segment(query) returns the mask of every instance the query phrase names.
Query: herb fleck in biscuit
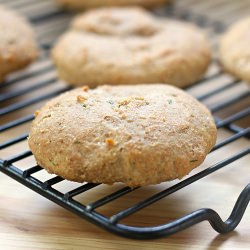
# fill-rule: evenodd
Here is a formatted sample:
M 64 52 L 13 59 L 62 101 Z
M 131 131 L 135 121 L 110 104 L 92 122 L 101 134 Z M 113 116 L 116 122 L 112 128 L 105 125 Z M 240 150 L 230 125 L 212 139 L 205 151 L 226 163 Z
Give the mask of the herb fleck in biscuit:
M 37 57 L 37 49 L 32 29 L 25 19 L 15 12 L 0 6 L 0 82 L 3 81 L 7 74 L 12 72 L 23 68 L 29 64 Z
M 209 64 L 211 56 L 209 45 L 202 31 L 193 25 L 182 22 L 170 20 L 163 20 L 154 16 L 143 9 L 133 7 L 129 8 L 105 8 L 90 11 L 76 18 L 73 22 L 71 28 L 66 34 L 61 37 L 53 50 L 52 55 L 60 78 L 73 85 L 78 86 L 82 86 L 85 82 L 92 87 L 108 83 L 112 85 L 123 84 L 148 83 L 162 82 L 182 87 L 190 85 L 202 77 Z
M 250 16 L 238 22 L 231 27 L 222 37 L 220 45 L 219 54 L 220 61 L 224 69 L 235 76 L 250 83 Z
M 90 8 L 114 6 L 128 6 L 139 5 L 147 8 L 151 8 L 159 6 L 167 3 L 171 1 L 169 0 L 57 0 L 58 2 L 62 4 L 66 7 L 68 7 L 72 9 L 77 9 L 75 10 Z
M 79 182 L 108 183 L 122 182 L 132 187 L 159 183 L 165 181 L 183 177 L 203 162 L 206 156 L 216 142 L 216 127 L 209 111 L 200 103 L 188 94 L 172 86 L 161 84 L 147 85 L 123 86 L 102 86 L 90 91 L 86 86 L 63 94 L 49 102 L 38 112 L 32 126 L 29 138 L 29 145 L 39 165 L 43 167 L 49 171 L 70 180 Z

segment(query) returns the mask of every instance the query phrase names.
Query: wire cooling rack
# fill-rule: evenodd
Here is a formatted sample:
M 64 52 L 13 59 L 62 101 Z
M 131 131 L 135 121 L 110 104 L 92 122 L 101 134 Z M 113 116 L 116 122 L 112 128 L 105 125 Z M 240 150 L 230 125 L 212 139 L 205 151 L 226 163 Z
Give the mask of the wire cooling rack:
M 236 152 L 228 157 L 218 159 L 217 163 L 143 200 L 138 200 L 132 205 L 109 217 L 96 210 L 101 207 L 137 190 L 128 187 L 124 187 L 87 204 L 77 201 L 76 196 L 95 188 L 100 184 L 85 183 L 64 193 L 55 188 L 56 184 L 66 182 L 63 178 L 56 176 L 52 178 L 48 176 L 43 181 L 34 175 L 44 170 L 38 165 L 27 166 L 24 170 L 15 164 L 32 156 L 32 153 L 19 147 L 16 155 L 0 154 L 0 171 L 50 200 L 97 225 L 111 232 L 125 237 L 139 239 L 151 239 L 170 235 L 203 221 L 207 220 L 218 233 L 226 233 L 233 230 L 240 221 L 250 200 L 250 183 L 243 189 L 236 202 L 231 214 L 224 223 L 218 213 L 211 209 L 205 208 L 194 211 L 171 222 L 148 227 L 130 226 L 120 222 L 125 218 L 140 211 L 153 204 L 205 177 L 248 155 L 250 151 L 249 147 Z M 1 134 L 0 147 L 0 153 L 27 140 L 28 133 L 20 134 L 19 130 L 22 126 L 26 126 L 34 118 L 33 112 L 47 100 L 71 88 L 57 79 L 49 58 L 49 50 L 59 35 L 65 30 L 72 15 L 54 5 L 49 1 L 24 0 L 20 1 L 16 0 L 10 1 L 0 0 L 0 4 L 5 4 L 28 16 L 36 29 L 41 50 L 40 58 L 30 69 L 14 74 L 4 83 L 0 84 L 0 130 Z M 230 136 L 218 142 L 212 151 L 215 151 L 232 143 L 242 138 L 249 138 L 250 133 L 249 122 L 250 109 L 249 104 L 249 90 L 246 84 L 225 75 L 218 66 L 215 58 L 207 75 L 200 81 L 186 89 L 198 99 L 206 104 L 213 114 L 218 129 L 226 129 L 231 132 Z M 239 10 L 231 8 L 221 14 L 220 1 L 204 1 L 200 3 L 190 0 L 189 8 L 185 8 L 181 3 L 156 10 L 156 14 L 194 22 L 206 29 L 214 45 L 220 33 L 225 27 L 226 23 L 222 21 L 226 14 L 234 11 L 236 19 Z M 211 15 L 200 14 L 200 9 L 206 10 Z M 190 11 L 193 3 L 194 11 Z M 229 18 L 223 20 L 233 20 Z M 13 138 L 9 138 L 10 133 Z

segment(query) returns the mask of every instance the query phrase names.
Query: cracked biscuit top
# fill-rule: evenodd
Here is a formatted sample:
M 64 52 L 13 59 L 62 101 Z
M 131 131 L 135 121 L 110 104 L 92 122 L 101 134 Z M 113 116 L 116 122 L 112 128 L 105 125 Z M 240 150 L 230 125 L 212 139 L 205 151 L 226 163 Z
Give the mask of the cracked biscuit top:
M 199 28 L 187 23 L 183 22 L 159 18 L 155 16 L 143 9 L 136 7 L 128 8 L 104 8 L 89 11 L 75 18 L 72 23 L 70 30 L 63 35 L 56 44 L 52 52 L 52 56 L 60 78 L 73 85 L 78 86 L 85 84 L 94 87 L 98 85 L 107 84 L 115 85 L 122 84 L 153 83 L 161 82 L 183 87 L 190 85 L 202 77 L 208 67 L 211 57 L 210 47 L 204 34 Z
M 36 113 L 29 138 L 29 145 L 39 165 L 51 172 L 70 180 L 79 182 L 108 183 L 122 182 L 132 187 L 159 183 L 165 181 L 183 177 L 196 167 L 202 163 L 216 141 L 216 128 L 212 116 L 206 107 L 188 94 L 174 87 L 164 84 L 146 84 L 131 86 L 101 86 L 93 90 L 86 87 L 76 89 L 63 94 L 49 102 Z

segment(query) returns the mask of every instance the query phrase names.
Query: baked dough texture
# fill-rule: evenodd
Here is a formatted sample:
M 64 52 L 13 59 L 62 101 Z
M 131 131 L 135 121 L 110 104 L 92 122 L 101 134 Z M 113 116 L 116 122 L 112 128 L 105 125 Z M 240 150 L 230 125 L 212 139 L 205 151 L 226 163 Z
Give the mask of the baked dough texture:
M 52 56 L 60 78 L 73 85 L 79 86 L 86 84 L 93 88 L 98 85 L 107 84 L 115 85 L 120 84 L 155 83 L 159 82 L 171 84 L 180 87 L 185 87 L 194 83 L 204 74 L 209 64 L 211 57 L 210 47 L 204 34 L 198 27 L 184 22 L 162 19 L 154 16 L 145 10 L 135 7 L 130 7 L 126 8 L 104 8 L 89 11 L 75 18 L 69 31 L 61 37 L 53 49 Z
M 0 83 L 5 79 L 6 75 L 17 70 L 21 69 L 25 67 L 33 61 L 37 56 L 38 52 L 35 40 L 33 31 L 31 27 L 25 19 L 15 12 L 4 7 L 0 6 Z
M 68 8 L 78 10 L 89 8 L 105 7 L 112 6 L 131 6 L 138 5 L 147 8 L 152 8 L 163 5 L 171 1 L 169 0 L 57 0 L 58 2 Z
M 228 72 L 238 78 L 250 83 L 250 17 L 244 19 L 239 21 L 235 24 L 222 36 L 219 49 L 219 58 L 223 68 Z
M 203 162 L 206 156 L 215 144 L 216 138 L 216 127 L 210 113 L 206 107 L 188 94 L 174 87 L 164 84 L 146 84 L 131 86 L 124 85 L 118 86 L 101 86 L 92 90 L 85 87 L 69 91 L 50 101 L 36 113 L 36 117 L 33 122 L 28 142 L 31 149 L 39 165 L 43 167 L 49 171 L 70 180 L 78 182 L 105 183 L 110 184 L 117 182 L 121 182 L 133 187 L 159 183 L 165 181 L 183 177 Z

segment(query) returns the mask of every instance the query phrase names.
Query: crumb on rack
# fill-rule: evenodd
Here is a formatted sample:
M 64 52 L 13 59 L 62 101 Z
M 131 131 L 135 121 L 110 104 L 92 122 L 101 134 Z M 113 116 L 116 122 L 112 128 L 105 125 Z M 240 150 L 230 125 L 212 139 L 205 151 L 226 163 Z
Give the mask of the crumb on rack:
M 35 118 L 36 117 L 39 115 L 39 111 L 35 111 L 34 114 Z

